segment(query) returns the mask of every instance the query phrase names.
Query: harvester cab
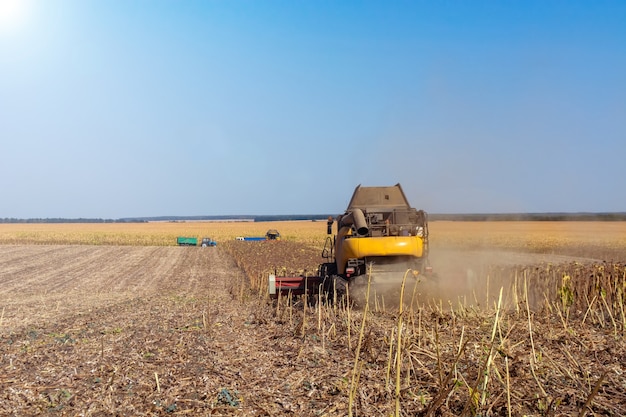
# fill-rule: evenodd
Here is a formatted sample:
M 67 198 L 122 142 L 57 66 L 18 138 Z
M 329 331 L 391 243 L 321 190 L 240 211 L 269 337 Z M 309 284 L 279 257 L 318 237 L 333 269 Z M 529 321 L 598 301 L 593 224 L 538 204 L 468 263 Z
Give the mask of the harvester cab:
M 327 239 L 321 256 L 327 261 L 319 265 L 318 276 L 299 280 L 295 277 L 270 277 L 270 293 L 307 293 L 314 294 L 321 290 L 331 293 L 343 294 L 348 287 L 367 285 L 368 279 L 380 289 L 399 287 L 405 272 L 410 269 L 414 275 L 426 274 L 431 271 L 428 261 L 428 227 L 427 214 L 423 211 L 411 207 L 400 184 L 394 186 L 368 187 L 357 186 L 345 212 L 334 219 L 330 216 L 327 223 Z M 336 235 L 332 232 L 336 226 Z

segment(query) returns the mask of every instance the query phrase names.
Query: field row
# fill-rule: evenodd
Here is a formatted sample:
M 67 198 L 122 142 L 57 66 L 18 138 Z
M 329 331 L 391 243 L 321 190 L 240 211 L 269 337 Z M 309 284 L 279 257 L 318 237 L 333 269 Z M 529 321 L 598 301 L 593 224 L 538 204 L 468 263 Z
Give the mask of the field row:
M 285 297 L 275 303 L 275 320 L 292 329 L 294 335 L 302 337 L 302 346 L 314 346 L 333 360 L 330 366 L 317 365 L 317 356 L 306 358 L 317 367 L 307 378 L 308 386 L 321 388 L 337 377 L 330 369 L 343 369 L 345 383 L 337 390 L 347 397 L 343 414 L 366 415 L 543 415 L 624 415 L 626 411 L 626 379 L 624 334 L 626 327 L 626 264 L 622 262 L 579 262 L 574 258 L 504 251 L 492 252 L 471 250 L 446 250 L 455 256 L 440 264 L 445 271 L 457 271 L 452 276 L 442 273 L 431 282 L 428 278 L 408 281 L 403 304 L 397 299 L 380 299 L 355 309 L 345 304 L 308 304 L 302 300 Z M 260 294 L 265 294 L 267 272 L 276 269 L 276 261 L 293 266 L 278 272 L 289 274 L 301 272 L 317 257 L 316 253 L 296 252 L 297 247 L 283 242 L 256 244 L 249 242 L 233 242 L 221 246 L 232 254 Z M 478 261 L 481 268 L 470 275 L 462 272 Z M 305 411 L 307 399 L 302 397 L 299 404 Z M 333 396 L 317 393 L 327 401 Z M 477 260 L 477 254 L 493 256 Z
M 265 279 L 269 271 L 288 274 L 308 273 L 321 260 L 316 246 L 287 239 L 281 241 L 259 242 L 224 241 L 215 248 L 67 245 L 0 245 L 2 311 L 0 317 L 0 392 L 4 393 L 0 414 L 13 415 L 203 415 L 443 415 L 578 415 L 584 411 L 598 415 L 626 415 L 626 346 L 624 342 L 626 265 L 622 263 L 525 263 L 537 258 L 528 253 L 506 251 L 507 258 L 516 262 L 491 263 L 505 258 L 503 251 L 490 252 L 491 258 L 481 258 L 487 251 L 449 246 L 440 262 L 466 272 L 472 261 L 483 265 L 465 295 L 454 293 L 471 274 L 445 276 L 438 284 L 450 301 L 407 306 L 401 314 L 396 306 L 377 304 L 357 309 L 343 304 L 311 304 L 292 298 L 269 301 Z M 407 296 L 435 287 L 418 280 L 410 284 Z M 502 283 L 506 292 L 500 305 L 498 294 Z M 441 254 L 442 245 L 433 244 L 433 253 Z M 447 232 L 460 233 L 457 224 Z
M 270 229 L 278 229 L 283 240 L 294 241 L 317 247 L 323 246 L 326 236 L 326 222 L 302 221 L 282 222 L 162 222 L 140 223 L 72 224 L 0 224 L 0 244 L 74 244 L 160 246 L 176 245 L 176 236 L 211 237 L 220 242 L 232 240 L 239 236 L 262 236 Z M 538 252 L 575 252 L 582 248 L 615 253 L 626 248 L 626 222 L 511 222 L 507 221 L 477 222 L 436 221 L 430 223 L 430 239 L 432 247 L 495 248 L 500 248 Z

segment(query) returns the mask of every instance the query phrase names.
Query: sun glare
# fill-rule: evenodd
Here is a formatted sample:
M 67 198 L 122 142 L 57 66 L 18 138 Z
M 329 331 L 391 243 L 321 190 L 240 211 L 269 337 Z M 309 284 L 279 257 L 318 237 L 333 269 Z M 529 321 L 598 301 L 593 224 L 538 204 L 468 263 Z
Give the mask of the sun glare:
M 29 6 L 29 0 L 0 0 L 0 33 L 9 33 L 17 30 L 25 23 Z

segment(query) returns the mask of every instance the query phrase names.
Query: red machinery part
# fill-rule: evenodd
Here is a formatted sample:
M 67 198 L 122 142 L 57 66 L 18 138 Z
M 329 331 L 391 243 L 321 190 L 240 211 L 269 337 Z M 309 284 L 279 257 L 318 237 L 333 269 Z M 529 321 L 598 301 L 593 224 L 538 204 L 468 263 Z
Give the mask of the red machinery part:
M 273 274 L 271 274 L 268 281 L 269 287 L 269 293 L 272 298 L 276 298 L 279 295 L 298 295 L 307 294 L 311 295 L 318 294 L 320 290 L 319 287 L 322 282 L 322 278 L 317 276 L 310 276 L 306 277 L 302 276 L 278 277 Z

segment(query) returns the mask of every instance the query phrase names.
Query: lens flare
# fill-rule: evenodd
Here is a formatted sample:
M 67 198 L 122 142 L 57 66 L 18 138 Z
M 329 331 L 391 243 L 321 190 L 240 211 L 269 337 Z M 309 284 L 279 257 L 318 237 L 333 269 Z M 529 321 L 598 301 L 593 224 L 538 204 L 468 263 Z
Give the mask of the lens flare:
M 24 25 L 27 19 L 28 11 L 30 7 L 30 4 L 28 0 L 0 0 L 0 33 L 11 33 L 16 31 Z

